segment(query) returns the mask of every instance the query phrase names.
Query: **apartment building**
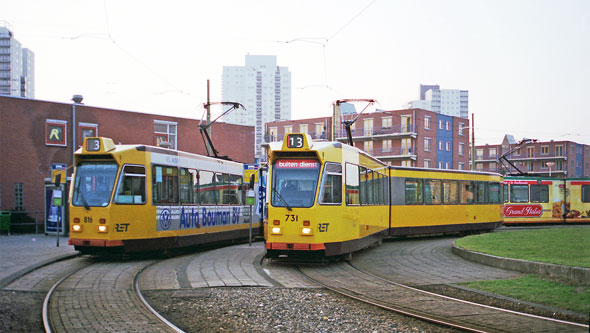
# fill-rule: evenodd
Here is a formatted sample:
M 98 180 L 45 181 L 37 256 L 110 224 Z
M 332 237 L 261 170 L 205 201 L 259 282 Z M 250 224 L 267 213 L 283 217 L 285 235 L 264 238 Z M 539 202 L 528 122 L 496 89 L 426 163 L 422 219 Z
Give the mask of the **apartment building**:
M 512 135 L 506 135 L 501 144 L 491 145 L 480 145 L 475 147 L 475 169 L 479 171 L 492 171 L 507 174 L 519 172 L 508 163 L 502 163 L 499 159 L 502 155 L 513 149 L 515 150 L 506 157 L 520 170 L 526 173 L 541 176 L 566 176 L 572 178 L 590 176 L 590 146 L 570 141 L 556 141 L 534 142 L 521 145 L 516 141 Z
M 422 109 L 405 109 L 403 110 L 378 110 L 374 112 L 361 114 L 351 128 L 354 146 L 364 151 L 390 165 L 433 168 L 466 170 L 469 166 L 469 134 L 466 128 L 470 126 L 468 119 L 445 115 Z M 331 117 L 271 122 L 266 124 L 265 131 L 266 142 L 281 141 L 285 133 L 296 132 L 302 132 L 310 134 L 316 140 L 328 140 L 333 139 L 342 142 L 347 142 L 347 136 L 339 117 L 335 123 Z M 347 116 L 356 118 L 356 113 Z

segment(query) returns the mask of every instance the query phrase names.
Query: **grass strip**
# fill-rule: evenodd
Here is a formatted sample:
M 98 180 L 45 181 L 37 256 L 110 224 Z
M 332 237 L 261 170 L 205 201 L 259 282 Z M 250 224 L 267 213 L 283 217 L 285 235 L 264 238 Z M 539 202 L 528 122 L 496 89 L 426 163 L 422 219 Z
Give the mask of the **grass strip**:
M 457 245 L 466 249 L 498 256 L 533 261 L 564 265 L 590 268 L 590 227 L 575 227 L 573 228 L 557 228 L 526 230 L 518 230 L 483 234 L 465 237 L 456 241 Z
M 550 306 L 585 314 L 590 313 L 590 286 L 575 286 L 569 285 L 555 281 L 543 279 L 533 275 L 529 275 L 521 278 L 502 280 L 478 281 L 461 283 L 461 285 L 474 289 L 485 291 L 494 294 L 501 295 L 539 304 Z

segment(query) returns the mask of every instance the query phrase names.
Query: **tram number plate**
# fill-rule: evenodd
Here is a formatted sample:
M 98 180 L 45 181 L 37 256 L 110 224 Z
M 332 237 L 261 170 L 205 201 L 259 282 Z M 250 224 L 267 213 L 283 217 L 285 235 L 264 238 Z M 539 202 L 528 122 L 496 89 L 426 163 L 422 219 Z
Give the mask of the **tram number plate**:
M 285 215 L 286 217 L 285 221 L 287 222 L 291 221 L 292 222 L 297 222 L 298 220 L 298 215 L 291 214 L 287 214 Z
M 329 223 L 321 223 L 319 224 L 318 225 L 318 231 L 321 232 L 327 232 L 328 230 Z

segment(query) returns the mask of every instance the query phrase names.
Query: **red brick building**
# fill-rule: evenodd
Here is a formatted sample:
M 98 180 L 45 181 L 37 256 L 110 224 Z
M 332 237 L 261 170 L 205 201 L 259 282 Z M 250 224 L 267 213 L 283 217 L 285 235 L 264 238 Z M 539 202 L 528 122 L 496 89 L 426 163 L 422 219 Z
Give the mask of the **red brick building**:
M 509 152 L 512 148 L 517 148 L 510 154 L 506 156 L 517 168 L 526 173 L 541 176 L 562 176 L 570 178 L 583 177 L 590 177 L 590 146 L 570 141 L 555 141 L 527 143 L 519 146 L 517 141 L 510 135 L 506 135 L 501 144 L 491 145 L 480 145 L 475 147 L 475 169 L 479 171 L 490 171 L 502 173 L 513 173 L 518 172 L 507 163 L 504 163 L 505 167 L 503 167 L 499 159 L 504 153 Z
M 355 146 L 391 165 L 449 169 L 469 169 L 469 134 L 467 129 L 470 125 L 468 119 L 449 116 L 422 109 L 387 110 L 380 110 L 370 113 L 363 113 L 354 124 L 352 128 L 353 141 Z M 314 140 L 328 140 L 332 138 L 339 141 L 345 142 L 347 138 L 340 119 L 336 122 L 337 126 L 334 131 L 332 117 L 271 122 L 266 124 L 265 133 L 266 142 L 281 140 L 286 132 L 302 132 L 310 134 Z M 353 114 L 345 117 L 352 118 Z
M 75 115 L 75 143 L 76 149 L 81 146 L 82 138 L 86 136 L 97 136 L 110 137 L 117 143 L 155 145 L 163 140 L 171 143 L 170 149 L 202 154 L 207 152 L 199 131 L 199 120 L 101 108 L 78 104 L 59 103 L 6 96 L 0 96 L 0 210 L 34 212 L 43 213 L 45 200 L 44 188 L 45 180 L 51 176 L 51 164 L 64 164 L 71 167 L 73 158 L 73 119 Z M 216 122 L 210 127 L 212 140 L 220 155 L 226 155 L 233 160 L 245 163 L 254 163 L 254 127 Z M 72 169 L 68 169 L 66 173 L 70 177 Z

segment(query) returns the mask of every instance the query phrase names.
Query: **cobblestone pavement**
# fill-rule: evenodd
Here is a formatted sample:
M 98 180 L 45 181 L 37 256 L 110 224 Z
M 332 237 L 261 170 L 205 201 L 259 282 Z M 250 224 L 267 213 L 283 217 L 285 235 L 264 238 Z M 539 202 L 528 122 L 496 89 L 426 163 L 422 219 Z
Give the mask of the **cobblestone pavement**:
M 360 252 L 353 255 L 352 263 L 355 267 L 381 277 L 409 285 L 415 286 L 437 284 L 452 284 L 469 281 L 501 279 L 512 278 L 522 276 L 521 273 L 494 268 L 488 266 L 467 261 L 451 253 L 452 242 L 457 238 L 442 237 L 440 238 L 414 239 L 402 240 L 397 239 L 385 241 L 381 246 Z

